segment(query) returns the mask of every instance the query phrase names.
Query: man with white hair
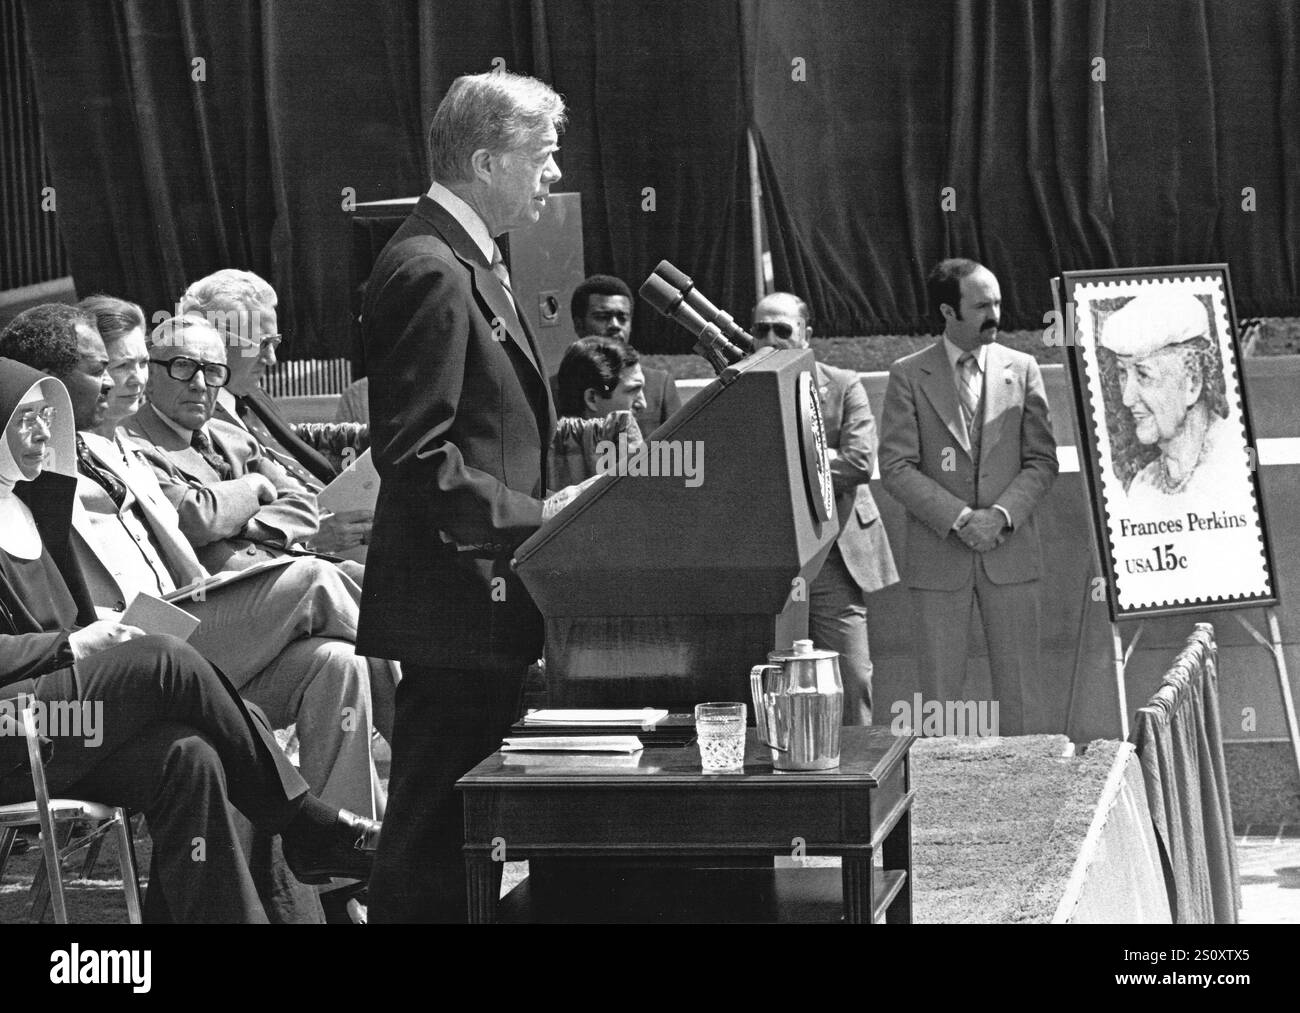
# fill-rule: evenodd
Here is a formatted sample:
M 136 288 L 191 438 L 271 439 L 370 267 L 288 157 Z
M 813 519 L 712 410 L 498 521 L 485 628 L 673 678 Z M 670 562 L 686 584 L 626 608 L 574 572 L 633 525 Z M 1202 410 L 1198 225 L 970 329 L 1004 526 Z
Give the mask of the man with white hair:
M 1136 438 L 1142 446 L 1158 449 L 1158 455 L 1134 473 L 1127 486 L 1129 504 L 1167 511 L 1170 495 L 1212 498 L 1229 483 L 1239 480 L 1240 462 L 1232 456 L 1222 373 L 1205 304 L 1192 293 L 1151 291 L 1139 294 L 1109 315 L 1103 324 L 1100 345 L 1116 355 L 1122 402 L 1132 417 Z
M 540 80 L 502 72 L 459 77 L 433 115 L 428 139 L 433 184 L 378 257 L 366 287 L 361 326 L 369 370 L 372 450 L 381 481 L 364 587 L 357 649 L 403 662 L 405 677 L 398 689 L 389 809 L 369 894 L 371 921 L 464 921 L 467 915 L 461 802 L 453 788 L 458 778 L 495 749 L 519 710 L 524 675 L 542 650 L 543 619 L 509 563 L 516 548 L 576 495 L 572 487 L 548 496 L 546 457 L 556 422 L 542 360 L 494 237 L 535 223 L 560 172 L 554 158 L 565 119 L 564 101 Z
M 244 430 L 258 442 L 263 455 L 278 463 L 303 492 L 316 496 L 338 473 L 327 458 L 297 436 L 272 399 L 259 385 L 268 367 L 276 363 L 276 349 L 281 342 L 276 311 L 277 295 L 271 285 L 253 272 L 225 268 L 191 283 L 179 301 L 178 314 L 198 314 L 215 327 L 225 340 L 230 377 L 226 385 L 218 390 L 212 417 Z M 367 542 L 374 518 L 370 510 L 322 513 L 312 548 L 327 553 L 343 553 Z

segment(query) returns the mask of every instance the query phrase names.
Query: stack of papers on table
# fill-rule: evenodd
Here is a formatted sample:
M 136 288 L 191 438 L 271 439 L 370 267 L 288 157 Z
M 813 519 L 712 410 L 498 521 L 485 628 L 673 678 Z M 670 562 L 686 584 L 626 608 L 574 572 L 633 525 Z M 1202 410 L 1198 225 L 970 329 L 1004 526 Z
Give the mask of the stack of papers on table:
M 586 752 L 631 754 L 639 752 L 644 748 L 637 736 L 617 735 L 613 736 L 532 736 L 503 739 L 502 752 L 522 751 L 541 752 Z
M 540 774 L 588 774 L 594 770 L 605 771 L 640 771 L 641 754 L 526 752 L 505 752 L 501 754 L 502 767 L 519 768 L 528 768 Z
M 650 728 L 668 716 L 668 709 L 647 708 L 638 709 L 542 709 L 530 711 L 522 721 L 526 725 L 639 726 Z
M 618 710 L 548 709 L 531 711 L 511 726 L 508 734 L 515 737 L 540 736 L 559 736 L 626 735 L 637 736 L 647 748 L 687 746 L 694 741 L 695 735 L 693 714 L 687 713 L 672 713 L 661 709 L 646 708 Z

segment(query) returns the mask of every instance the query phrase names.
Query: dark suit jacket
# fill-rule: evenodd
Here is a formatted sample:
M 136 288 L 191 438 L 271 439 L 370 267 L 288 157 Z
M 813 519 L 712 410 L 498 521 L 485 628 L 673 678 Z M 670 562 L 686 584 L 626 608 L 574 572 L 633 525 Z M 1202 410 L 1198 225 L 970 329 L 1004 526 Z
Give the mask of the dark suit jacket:
M 362 326 L 368 370 L 372 453 L 381 483 L 367 564 L 357 652 L 426 665 L 484 668 L 527 663 L 541 655 L 541 616 L 509 564 L 515 548 L 541 525 L 547 450 L 554 427 L 554 413 L 537 346 L 526 325 L 493 328 L 493 323 L 512 320 L 509 297 L 473 240 L 446 210 L 425 195 L 379 256 L 367 283 Z
M 258 442 L 240 427 L 214 419 L 207 424 L 213 447 L 231 464 L 234 478 L 223 482 L 208 462 L 156 414 L 148 403 L 121 427 L 131 448 L 136 449 L 153 468 L 164 494 L 177 510 L 181 530 L 195 548 L 200 561 L 211 572 L 245 567 L 284 555 L 288 547 L 311 538 L 319 528 L 319 516 L 314 495 L 300 491 L 302 486 L 277 464 L 262 456 Z M 266 476 L 280 492 L 273 503 L 261 504 L 249 484 L 239 479 L 254 471 Z
M 887 534 L 869 485 L 875 462 L 877 444 L 876 425 L 865 390 L 856 372 L 816 363 L 816 377 L 827 444 L 837 452 L 831 468 L 841 528 L 837 543 L 848 570 L 863 592 L 874 592 L 899 581 Z
M 999 504 L 1009 512 L 1013 528 L 1000 547 L 977 556 L 989 579 L 998 585 L 1036 579 L 1041 569 L 1040 546 L 1032 511 L 1053 483 L 1058 466 L 1041 369 L 1032 357 L 996 343 L 988 345 L 983 402 L 983 422 L 978 478 L 962 418 L 952 369 L 941 341 L 892 364 L 883 410 L 880 461 L 883 485 L 908 511 L 905 575 L 910 587 L 937 590 L 958 590 L 974 579 L 970 551 L 951 529 L 965 505 L 980 508 Z

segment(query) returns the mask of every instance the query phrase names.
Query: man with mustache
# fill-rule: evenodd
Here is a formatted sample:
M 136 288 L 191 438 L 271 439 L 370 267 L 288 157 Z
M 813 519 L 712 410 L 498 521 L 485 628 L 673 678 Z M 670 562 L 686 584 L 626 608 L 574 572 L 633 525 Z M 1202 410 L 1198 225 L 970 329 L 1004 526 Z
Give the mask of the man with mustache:
M 996 276 L 974 260 L 955 258 L 941 261 L 928 277 L 928 294 L 945 325 L 942 340 L 893 364 L 883 406 L 879 461 L 884 488 L 906 508 L 908 516 L 905 577 L 914 599 L 918 684 L 926 701 L 962 700 L 972 605 L 978 605 L 988 648 L 994 695 L 999 702 L 999 731 L 1006 736 L 1025 733 L 1023 688 L 1038 672 L 1041 550 L 1032 512 L 1053 483 L 1058 466 L 1042 374 L 1034 358 L 996 343 L 1001 297 Z

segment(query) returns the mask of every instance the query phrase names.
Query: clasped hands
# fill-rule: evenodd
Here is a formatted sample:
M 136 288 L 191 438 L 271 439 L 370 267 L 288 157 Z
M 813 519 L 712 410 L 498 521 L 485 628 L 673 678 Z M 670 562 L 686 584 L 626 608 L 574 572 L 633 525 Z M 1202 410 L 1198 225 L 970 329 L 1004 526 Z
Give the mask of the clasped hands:
M 955 531 L 966 546 L 976 552 L 987 552 L 1001 544 L 1006 521 L 1002 512 L 994 508 L 973 509 L 963 520 L 959 521 Z

